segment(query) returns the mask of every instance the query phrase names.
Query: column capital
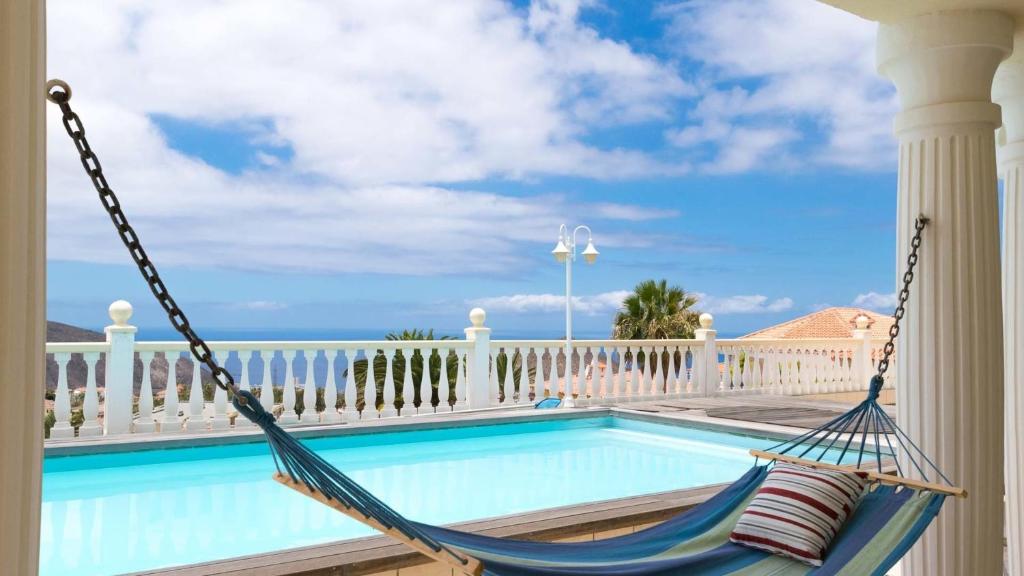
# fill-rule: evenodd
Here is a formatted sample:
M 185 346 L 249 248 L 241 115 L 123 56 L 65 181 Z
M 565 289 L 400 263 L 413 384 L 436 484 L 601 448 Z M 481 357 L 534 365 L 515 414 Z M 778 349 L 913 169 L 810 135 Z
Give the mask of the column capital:
M 1013 50 L 1014 19 L 1001 12 L 978 10 L 940 12 L 915 16 L 880 24 L 877 41 L 877 66 L 880 73 L 893 81 L 898 90 L 902 110 L 895 122 L 897 133 L 922 127 L 977 122 L 992 124 L 994 129 L 1000 122 L 999 108 L 991 100 L 992 80 L 998 66 Z
M 997 134 L 998 155 L 1001 171 L 1005 171 L 1011 163 L 1024 163 L 1024 21 L 1014 37 L 1015 53 L 1000 65 L 994 76 L 992 91 L 992 99 L 1002 107 L 1003 124 Z

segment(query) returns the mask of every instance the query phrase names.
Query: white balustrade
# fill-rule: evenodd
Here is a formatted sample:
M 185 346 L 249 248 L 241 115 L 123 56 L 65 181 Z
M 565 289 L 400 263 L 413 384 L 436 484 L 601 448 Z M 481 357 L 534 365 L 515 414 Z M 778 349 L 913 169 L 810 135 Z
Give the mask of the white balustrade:
M 526 407 L 546 397 L 573 398 L 578 405 L 603 405 L 719 394 L 822 394 L 865 390 L 882 354 L 882 342 L 870 339 L 866 330 L 857 331 L 854 338 L 823 340 L 716 340 L 710 316 L 703 315 L 694 340 L 576 340 L 568 351 L 563 340 L 492 341 L 481 310 L 472 312 L 466 340 L 346 342 L 209 342 L 210 350 L 222 364 L 234 356 L 240 364 L 236 384 L 240 390 L 253 390 L 250 367 L 263 373 L 258 386 L 259 404 L 286 425 L 352 423 L 362 419 L 440 413 L 491 406 Z M 117 353 L 138 355 L 132 375 L 115 374 L 118 384 L 140 381 L 135 414 L 117 414 L 118 422 L 129 419 L 133 433 L 176 433 L 251 429 L 251 423 L 228 407 L 228 394 L 214 385 L 212 403 L 205 400 L 203 383 L 212 381 L 207 367 L 189 357 L 185 342 L 148 342 L 125 339 Z M 56 370 L 51 440 L 102 435 L 99 415 L 117 404 L 101 403 L 97 382 L 97 368 L 110 352 L 110 342 L 52 343 L 46 346 Z M 189 397 L 184 422 L 179 414 L 178 363 L 191 372 L 186 380 Z M 78 378 L 80 362 L 85 364 L 85 390 L 72 390 L 71 374 Z M 304 399 L 302 415 L 296 410 L 299 385 Z M 275 403 L 275 383 L 281 390 L 282 404 Z M 163 409 L 159 411 L 160 387 L 163 391 Z M 318 392 L 323 392 L 323 403 L 318 408 Z M 339 390 L 338 369 L 345 383 Z M 73 412 L 81 405 L 81 421 Z M 322 356 L 326 370 L 317 370 Z M 157 376 L 166 363 L 166 377 Z M 302 382 L 296 377 L 306 365 Z

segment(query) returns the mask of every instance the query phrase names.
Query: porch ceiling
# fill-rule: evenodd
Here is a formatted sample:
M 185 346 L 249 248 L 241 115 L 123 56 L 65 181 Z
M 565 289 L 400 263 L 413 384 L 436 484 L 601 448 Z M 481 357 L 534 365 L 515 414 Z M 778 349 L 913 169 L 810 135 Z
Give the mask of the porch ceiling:
M 818 0 L 825 3 L 873 21 L 891 21 L 914 15 L 952 10 L 977 10 L 986 9 L 995 10 L 1009 14 L 1019 18 L 1024 18 L 1024 3 L 1020 0 Z

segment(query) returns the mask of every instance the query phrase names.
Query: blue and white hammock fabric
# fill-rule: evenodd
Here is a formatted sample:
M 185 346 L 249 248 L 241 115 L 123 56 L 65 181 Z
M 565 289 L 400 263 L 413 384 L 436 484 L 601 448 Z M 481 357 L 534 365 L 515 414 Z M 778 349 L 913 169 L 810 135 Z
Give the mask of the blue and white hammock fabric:
M 949 492 L 902 482 L 899 476 L 883 474 L 883 460 L 895 453 L 894 446 L 902 446 L 905 457 L 927 482 L 929 469 L 948 481 L 876 402 L 883 379 L 875 377 L 867 399 L 848 412 L 810 432 L 772 448 L 777 457 L 832 467 L 853 461 L 860 467 L 866 454 L 878 464 L 874 482 L 829 548 L 822 566 L 816 567 L 728 542 L 731 530 L 773 463 L 756 464 L 745 475 L 711 499 L 658 525 L 629 535 L 581 543 L 552 543 L 496 538 L 428 525 L 406 519 L 279 427 L 251 393 L 241 390 L 234 401 L 237 410 L 265 430 L 279 472 L 274 479 L 397 539 L 463 573 L 502 576 L 561 575 L 699 575 L 704 576 L 749 575 L 884 575 L 914 544 L 939 511 Z

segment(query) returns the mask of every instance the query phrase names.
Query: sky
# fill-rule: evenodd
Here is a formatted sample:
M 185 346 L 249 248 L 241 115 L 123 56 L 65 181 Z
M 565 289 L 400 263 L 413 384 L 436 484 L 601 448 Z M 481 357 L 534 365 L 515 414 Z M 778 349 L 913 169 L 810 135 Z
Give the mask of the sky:
M 303 333 L 329 337 L 423 327 L 457 335 L 475 306 L 484 307 L 495 337 L 561 337 L 564 333 L 564 269 L 550 257 L 561 224 L 590 226 L 600 256 L 592 267 L 579 262 L 573 269 L 576 337 L 606 337 L 623 296 L 643 279 L 665 279 L 699 296 L 698 309 L 712 313 L 721 335 L 737 335 L 833 305 L 856 305 L 887 312 L 894 306 L 896 145 L 890 129 L 897 107 L 895 89 L 874 71 L 874 24 L 811 0 L 712 0 L 614 2 L 610 0 L 382 0 L 371 2 L 228 0 L 50 0 L 48 12 L 48 73 L 72 84 L 73 102 L 112 187 L 169 287 L 200 332 Z M 116 298 L 132 302 L 141 338 L 166 335 L 166 320 L 134 268 L 92 189 L 52 107 L 48 121 L 48 318 L 89 328 L 109 324 L 105 308 Z

